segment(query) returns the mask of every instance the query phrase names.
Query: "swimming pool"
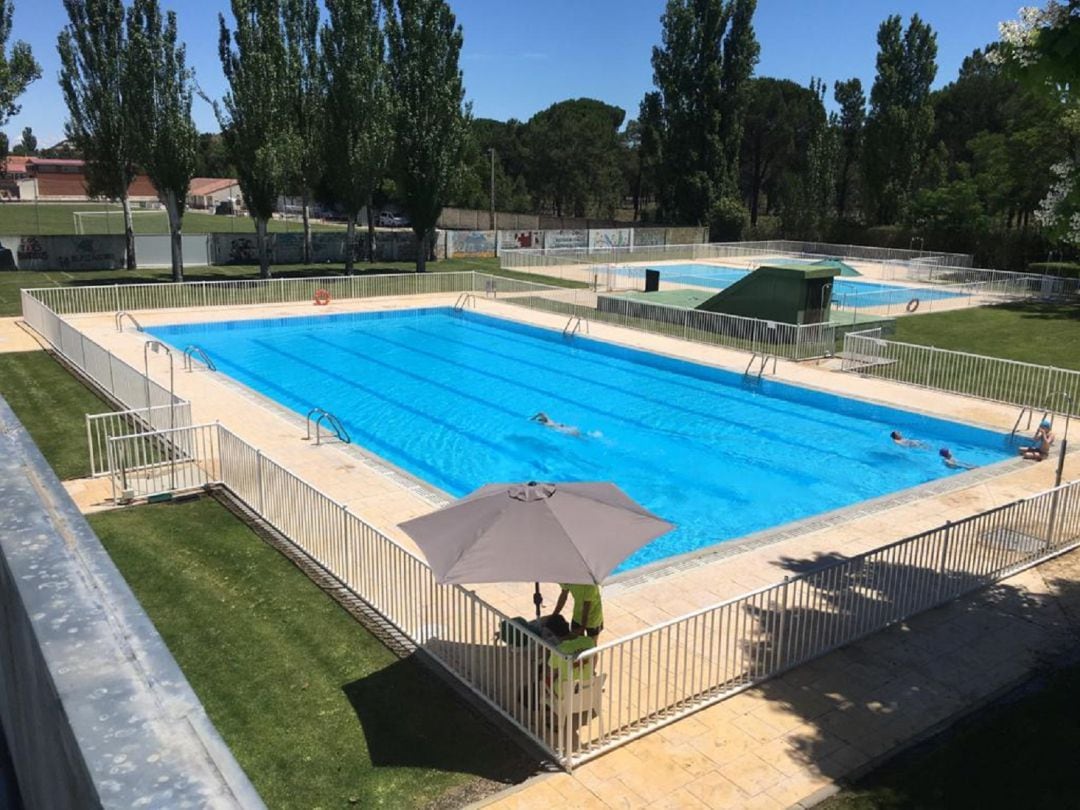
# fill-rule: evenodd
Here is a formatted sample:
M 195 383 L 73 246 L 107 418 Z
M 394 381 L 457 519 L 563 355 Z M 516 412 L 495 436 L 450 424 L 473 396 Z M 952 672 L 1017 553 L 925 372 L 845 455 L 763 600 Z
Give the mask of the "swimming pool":
M 609 480 L 679 528 L 634 554 L 621 571 L 953 474 L 941 464 L 935 449 L 947 444 L 958 458 L 981 466 L 1009 456 L 1002 434 L 767 380 L 749 383 L 739 374 L 583 338 L 564 339 L 560 333 L 476 313 L 429 309 L 155 327 L 148 332 L 180 349 L 194 342 L 205 349 L 221 371 L 302 415 L 316 405 L 341 417 L 354 441 L 451 495 L 460 496 L 488 482 L 538 480 Z M 893 428 L 928 442 L 930 450 L 905 450 L 887 438 Z M 564 434 L 529 419 L 539 411 L 581 430 L 581 436 Z
M 851 281 L 838 278 L 833 281 L 833 303 L 837 306 L 851 309 L 899 305 L 906 305 L 913 297 L 926 301 L 961 297 L 965 294 L 927 287 L 910 287 L 863 281 Z M 750 271 L 725 266 L 705 264 L 674 264 L 657 266 L 662 281 L 709 288 L 724 289 L 747 275 Z M 628 272 L 640 273 L 645 266 L 626 266 L 617 268 Z

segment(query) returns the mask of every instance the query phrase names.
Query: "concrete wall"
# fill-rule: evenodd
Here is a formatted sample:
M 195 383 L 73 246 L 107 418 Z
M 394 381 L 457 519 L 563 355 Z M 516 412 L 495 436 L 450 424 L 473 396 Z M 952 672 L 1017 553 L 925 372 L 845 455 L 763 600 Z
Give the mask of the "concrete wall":
M 6 403 L 0 398 L 0 690 L 0 717 L 25 807 L 58 810 L 94 808 L 177 807 L 264 808 L 263 803 L 206 716 L 205 711 L 162 640 L 99 541 Z
M 61 236 L 0 236 L 0 246 L 11 251 L 14 257 L 16 267 L 20 270 L 99 270 L 120 269 L 125 266 L 125 239 L 123 235 L 67 235 Z

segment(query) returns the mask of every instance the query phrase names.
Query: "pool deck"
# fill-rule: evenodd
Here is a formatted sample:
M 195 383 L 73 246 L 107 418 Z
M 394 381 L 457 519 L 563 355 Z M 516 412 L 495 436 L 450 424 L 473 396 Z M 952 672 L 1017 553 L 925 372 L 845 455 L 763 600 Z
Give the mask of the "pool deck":
M 606 638 L 617 638 L 783 579 L 793 559 L 810 561 L 827 554 L 852 555 L 939 525 L 1049 488 L 1053 483 L 1054 462 L 1034 463 L 1015 459 L 940 480 L 918 488 L 724 544 L 664 567 L 632 572 L 605 587 Z M 218 421 L 411 551 L 417 548 L 396 527 L 400 522 L 428 512 L 447 499 L 445 493 L 419 486 L 388 464 L 353 446 L 327 445 L 316 447 L 303 440 L 304 420 L 231 379 L 207 371 L 183 372 L 177 357 L 176 392 L 191 401 L 195 424 Z M 798 364 L 780 361 L 774 379 L 1009 432 L 1018 409 L 835 371 L 836 361 Z M 748 356 L 744 353 L 593 323 L 590 337 L 743 372 Z M 134 313 L 144 326 L 314 314 L 310 304 L 292 304 L 218 309 L 191 309 Z M 141 370 L 146 334 L 116 330 L 111 315 L 76 316 L 68 319 L 91 338 Z M 386 298 L 332 303 L 317 314 L 453 305 L 456 293 L 406 298 Z M 566 318 L 489 299 L 478 299 L 478 311 L 562 331 Z M 519 585 L 478 585 L 475 592 L 511 616 L 530 612 L 530 588 Z M 168 385 L 168 362 L 164 355 L 150 355 L 150 373 L 160 384 Z M 554 602 L 558 587 L 550 584 L 543 588 L 548 607 Z M 1070 454 L 1068 474 L 1080 474 L 1075 454 Z

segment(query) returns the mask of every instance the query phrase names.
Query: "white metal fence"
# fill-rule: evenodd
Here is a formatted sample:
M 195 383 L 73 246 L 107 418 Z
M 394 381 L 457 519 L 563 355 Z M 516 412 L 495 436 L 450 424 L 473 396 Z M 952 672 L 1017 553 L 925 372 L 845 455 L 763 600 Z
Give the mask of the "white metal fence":
M 607 749 L 920 612 L 949 601 L 1080 545 L 1080 481 L 952 523 L 767 587 L 587 651 L 579 660 L 591 660 L 595 671 L 607 674 L 602 710 L 607 730 L 589 727 L 589 736 L 579 739 L 582 758 Z
M 1080 372 L 1076 371 L 881 339 L 879 330 L 846 333 L 843 339 L 843 370 L 864 374 L 932 389 L 1053 412 L 1080 415 Z
M 172 405 L 160 405 L 149 408 L 86 415 L 86 426 L 90 460 L 90 473 L 92 477 L 99 477 L 108 473 L 109 467 L 107 456 L 109 440 L 114 437 L 142 434 L 165 429 L 191 426 L 191 412 L 190 403 L 179 400 Z
M 517 295 L 500 300 L 506 303 L 552 313 L 572 319 L 581 318 L 590 322 L 607 323 L 625 328 L 716 346 L 751 352 L 770 354 L 792 359 L 804 359 L 832 354 L 836 346 L 836 327 L 830 323 L 797 325 L 664 305 L 621 297 L 600 295 L 588 290 L 574 289 L 560 289 Z
M 899 280 L 951 286 L 968 285 L 982 295 L 1012 298 L 1059 300 L 1080 297 L 1080 279 L 972 267 L 968 265 L 957 265 L 931 262 L 923 258 L 912 261 L 890 262 L 883 267 L 883 277 L 887 280 Z
M 907 249 L 789 240 L 765 240 L 759 241 L 732 243 L 775 253 L 800 254 L 811 256 L 883 262 L 917 260 L 929 263 L 944 262 L 956 267 L 971 266 L 973 258 L 970 254 L 964 254 Z

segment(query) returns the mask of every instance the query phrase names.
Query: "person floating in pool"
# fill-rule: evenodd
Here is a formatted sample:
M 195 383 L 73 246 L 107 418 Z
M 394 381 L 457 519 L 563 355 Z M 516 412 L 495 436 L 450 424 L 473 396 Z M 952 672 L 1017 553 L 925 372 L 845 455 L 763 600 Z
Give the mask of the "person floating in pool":
M 904 437 L 899 431 L 892 431 L 890 437 L 894 443 L 902 447 L 926 449 L 927 445 L 923 442 L 919 440 Z
M 952 469 L 963 469 L 968 470 L 975 469 L 976 465 L 960 461 L 954 456 L 948 448 L 941 448 L 938 453 L 942 457 L 944 465 Z
M 1049 456 L 1050 446 L 1054 440 L 1052 429 L 1052 423 L 1048 420 L 1043 420 L 1036 432 L 1029 445 L 1021 446 L 1019 450 L 1022 457 L 1026 459 L 1039 461 L 1043 460 Z
M 541 411 L 529 418 L 533 421 L 536 421 L 545 427 L 555 430 L 568 435 L 577 436 L 581 435 L 580 429 L 575 426 L 567 425 L 553 420 L 545 413 Z

